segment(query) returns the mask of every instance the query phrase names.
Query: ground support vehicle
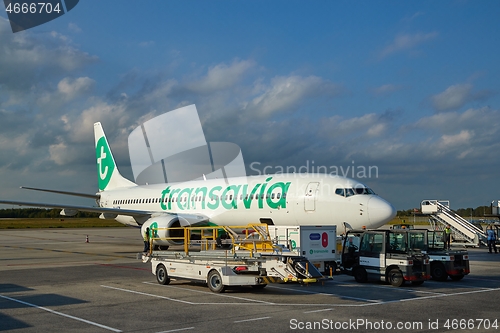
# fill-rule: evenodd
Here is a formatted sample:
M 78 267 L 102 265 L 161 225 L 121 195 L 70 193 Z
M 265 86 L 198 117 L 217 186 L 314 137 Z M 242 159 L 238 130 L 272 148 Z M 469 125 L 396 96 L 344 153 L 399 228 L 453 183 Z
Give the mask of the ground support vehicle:
M 152 273 L 156 275 L 159 284 L 169 284 L 171 278 L 182 278 L 197 281 L 206 282 L 210 290 L 217 293 L 223 292 L 228 286 L 251 286 L 257 289 L 263 288 L 269 283 L 297 282 L 302 283 L 313 283 L 323 279 L 322 274 L 304 257 L 299 256 L 293 252 L 282 252 L 280 248 L 273 246 L 268 234 L 267 225 L 254 225 L 243 227 L 183 227 L 184 235 L 183 243 L 184 251 L 153 251 L 142 255 L 143 262 L 152 262 Z M 261 236 L 256 239 L 248 240 L 246 234 L 256 232 Z M 173 232 L 169 234 L 180 234 Z
M 274 226 L 269 226 L 269 232 L 274 244 L 280 245 L 305 257 L 314 264 L 319 271 L 331 276 L 337 269 L 337 261 L 338 257 L 337 248 L 336 226 Z
M 427 241 L 427 234 L 424 230 L 352 230 L 347 232 L 344 239 L 341 261 L 341 272 L 353 275 L 357 282 L 366 282 L 370 279 L 385 281 L 396 287 L 402 286 L 407 280 L 415 285 L 419 285 L 430 278 L 430 271 L 429 258 L 425 252 Z
M 443 231 L 428 231 L 428 252 L 430 263 L 431 275 L 434 280 L 441 281 L 447 280 L 448 276 L 455 281 L 461 280 L 466 275 L 470 274 L 469 258 L 468 251 L 464 250 L 447 250 L 444 245 L 444 236 Z

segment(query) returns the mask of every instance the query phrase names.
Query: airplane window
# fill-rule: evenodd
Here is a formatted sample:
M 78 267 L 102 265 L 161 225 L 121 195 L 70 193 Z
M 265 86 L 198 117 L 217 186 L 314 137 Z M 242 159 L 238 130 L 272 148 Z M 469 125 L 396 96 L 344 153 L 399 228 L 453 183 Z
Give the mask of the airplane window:
M 345 190 L 346 194 L 346 198 L 347 197 L 355 195 L 354 190 L 351 188 L 347 188 Z
M 232 200 L 233 199 L 233 195 L 229 195 L 229 200 Z
M 283 193 L 282 197 L 285 198 L 287 197 L 287 193 Z
M 355 190 L 356 194 L 375 194 L 370 188 L 364 187 L 356 187 Z
M 343 188 L 338 188 L 335 190 L 335 194 L 342 196 L 345 196 L 345 192 Z
M 271 195 L 271 199 L 274 199 L 275 197 L 275 193 L 272 193 Z
M 279 199 L 280 199 L 281 193 L 277 193 L 277 194 L 276 198 Z

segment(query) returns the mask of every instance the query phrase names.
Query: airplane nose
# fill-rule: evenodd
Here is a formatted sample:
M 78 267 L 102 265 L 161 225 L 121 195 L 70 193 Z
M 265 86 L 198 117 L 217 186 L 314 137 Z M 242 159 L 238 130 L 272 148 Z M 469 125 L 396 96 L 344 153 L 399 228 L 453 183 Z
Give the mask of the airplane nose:
M 377 228 L 385 224 L 393 219 L 396 215 L 396 211 L 394 207 L 390 203 L 383 199 L 377 196 L 374 196 L 368 200 L 368 213 L 370 224 L 370 228 Z

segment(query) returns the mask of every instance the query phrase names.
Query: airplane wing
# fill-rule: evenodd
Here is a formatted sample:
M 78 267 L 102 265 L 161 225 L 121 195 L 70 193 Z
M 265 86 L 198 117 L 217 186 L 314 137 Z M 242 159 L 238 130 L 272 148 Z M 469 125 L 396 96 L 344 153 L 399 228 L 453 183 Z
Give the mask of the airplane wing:
M 33 190 L 38 191 L 54 193 L 66 195 L 69 195 L 83 197 L 94 199 L 97 199 L 101 198 L 99 194 L 89 194 L 76 192 L 72 192 L 56 190 L 38 188 L 26 187 L 22 186 L 19 188 L 24 189 Z
M 149 218 L 155 216 L 171 216 L 175 215 L 183 218 L 191 224 L 202 223 L 209 220 L 209 218 L 202 214 L 181 214 L 170 212 L 164 212 L 140 210 L 113 208 L 98 207 L 78 206 L 55 204 L 28 202 L 12 201 L 0 200 L 0 204 L 5 204 L 9 205 L 37 207 L 59 209 L 66 211 L 66 215 L 74 215 L 79 211 L 100 213 L 105 214 L 106 218 L 114 218 L 119 215 L 129 216 L 133 217 L 138 224 L 141 225 Z
M 48 208 L 61 209 L 71 211 L 79 211 L 101 213 L 113 215 L 123 215 L 135 217 L 140 218 L 147 217 L 151 216 L 154 212 L 141 210 L 137 210 L 114 208 L 93 207 L 83 206 L 76 206 L 56 204 L 40 203 L 30 202 L 10 201 L 0 200 L 0 204 L 14 205 L 19 206 L 24 206 L 37 207 Z

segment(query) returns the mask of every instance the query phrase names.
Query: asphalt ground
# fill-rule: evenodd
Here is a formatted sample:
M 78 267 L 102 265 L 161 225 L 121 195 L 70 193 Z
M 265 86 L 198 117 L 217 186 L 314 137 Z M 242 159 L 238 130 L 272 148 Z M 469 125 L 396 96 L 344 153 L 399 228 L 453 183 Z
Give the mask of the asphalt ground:
M 100 228 L 96 229 L 50 229 L 0 230 L 0 332 L 252 332 L 380 332 L 384 331 L 405 332 L 491 332 L 500 330 L 500 254 L 488 254 L 486 249 L 469 249 L 471 261 L 471 274 L 460 281 L 435 282 L 430 280 L 417 287 L 410 285 L 398 288 L 379 282 L 357 284 L 351 276 L 338 275 L 331 281 L 315 285 L 273 284 L 259 291 L 248 288 L 231 289 L 221 294 L 211 293 L 204 284 L 176 279 L 166 286 L 159 285 L 148 264 L 136 259 L 143 246 L 138 229 L 128 228 Z

